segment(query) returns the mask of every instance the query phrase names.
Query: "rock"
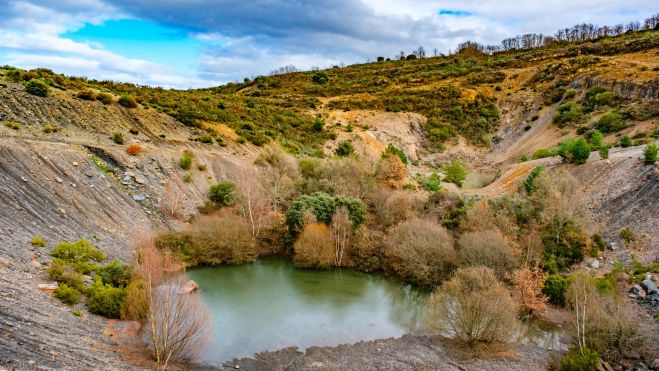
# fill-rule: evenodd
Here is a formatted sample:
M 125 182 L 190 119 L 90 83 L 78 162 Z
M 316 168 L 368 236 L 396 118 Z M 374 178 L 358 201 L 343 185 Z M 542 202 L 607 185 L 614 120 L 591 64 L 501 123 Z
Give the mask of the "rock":
M 79 166 L 79 163 L 75 161 L 74 161 L 70 164 L 73 164 L 71 165 L 76 167 Z
M 240 365 L 237 364 L 233 367 L 236 369 L 240 369 Z
M 39 284 L 38 287 L 39 289 L 46 292 L 50 293 L 54 293 L 54 292 L 58 287 L 58 283 L 56 282 L 51 282 L 53 283 Z
M 659 293 L 659 289 L 658 289 L 656 284 L 650 279 L 646 279 L 641 282 L 641 287 L 643 287 L 648 295 L 651 295 L 655 293 Z
M 600 263 L 599 260 L 591 258 L 587 260 L 587 265 L 592 268 L 594 269 L 598 269 L 600 267 Z
M 31 263 L 33 267 L 37 268 L 41 268 L 42 266 L 42 264 L 36 260 L 31 260 Z
M 132 197 L 135 201 L 140 202 L 145 200 L 146 198 L 146 196 L 142 194 L 137 194 L 139 195 L 133 195 Z
M 21 177 L 21 180 L 24 182 L 28 182 L 28 179 L 24 177 Z
M 613 250 L 617 250 L 618 248 L 618 244 L 615 242 L 610 242 L 608 245 L 609 249 Z
M 61 178 L 57 177 L 55 177 L 55 181 L 58 183 L 63 183 L 63 180 Z
M 130 171 L 128 171 L 124 173 L 124 177 L 126 177 L 130 178 L 135 177 L 135 176 L 134 172 Z
M 651 368 L 655 370 L 659 370 L 659 358 L 655 358 L 650 365 Z
M 644 290 L 640 285 L 636 284 L 635 284 L 633 285 L 632 285 L 629 291 L 632 294 L 636 296 L 641 298 L 645 298 L 646 294 Z
M 84 174 L 86 175 L 86 176 L 90 178 L 94 177 L 93 176 L 93 174 L 88 172 Z
M 197 283 L 192 280 L 190 280 L 186 282 L 186 283 L 178 292 L 179 295 L 189 294 L 194 291 L 195 291 L 199 288 Z
M 92 284 L 93 282 L 93 280 L 91 276 L 87 275 L 83 275 L 82 277 L 83 283 L 88 284 Z
M 145 178 L 140 176 L 136 176 L 135 178 L 135 182 L 138 184 L 142 184 L 146 183 L 146 179 Z

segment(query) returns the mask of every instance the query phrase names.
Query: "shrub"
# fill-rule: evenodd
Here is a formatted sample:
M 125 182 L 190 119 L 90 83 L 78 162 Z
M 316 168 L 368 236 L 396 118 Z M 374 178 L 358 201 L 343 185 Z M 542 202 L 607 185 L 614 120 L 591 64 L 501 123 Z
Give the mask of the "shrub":
M 195 248 L 192 260 L 200 263 L 214 265 L 226 263 L 238 264 L 255 260 L 258 256 L 258 248 L 252 238 L 251 227 L 239 216 L 234 214 L 227 208 L 214 214 L 202 216 L 196 219 L 189 230 L 188 235 Z
M 293 261 L 298 266 L 312 268 L 327 268 L 335 265 L 335 247 L 329 227 L 322 223 L 311 223 L 305 227 L 302 233 L 294 245 L 294 254 Z
M 570 346 L 569 351 L 564 354 L 560 362 L 561 371 L 596 371 L 599 364 L 599 355 L 595 352 L 585 347 L 582 352 L 575 346 Z
M 516 324 L 516 314 L 513 309 L 515 305 L 505 285 L 501 283 L 491 269 L 484 267 L 459 268 L 450 280 L 446 282 L 431 295 L 428 302 L 428 312 L 425 319 L 427 324 L 433 329 L 455 332 L 456 338 L 470 347 L 474 347 L 479 343 L 505 342 L 509 339 L 510 331 Z
M 532 195 L 536 188 L 535 181 L 536 179 L 544 169 L 545 168 L 541 166 L 537 166 L 532 170 L 523 183 L 524 190 L 526 191 L 527 195 Z
M 136 127 L 132 127 L 129 129 L 129 133 L 133 135 L 138 135 L 139 133 L 139 129 L 135 128 Z
M 545 227 L 542 231 L 545 248 L 543 255 L 543 263 L 545 270 L 551 273 L 556 273 L 568 269 L 574 264 L 581 262 L 584 257 L 584 252 L 586 245 L 586 240 L 582 231 L 571 222 L 567 222 L 560 225 L 553 224 Z
M 581 122 L 583 118 L 583 111 L 580 105 L 572 103 L 566 103 L 561 105 L 560 105 L 556 113 L 553 118 L 554 123 L 558 124 L 560 127 L 564 127 L 571 123 L 574 124 Z
M 558 274 L 550 274 L 546 279 L 543 285 L 542 292 L 545 295 L 549 298 L 549 302 L 555 305 L 561 306 L 565 306 L 565 292 L 569 282 L 567 278 L 562 276 Z
M 603 133 L 612 133 L 617 132 L 625 128 L 625 123 L 620 113 L 614 110 L 605 114 L 600 117 L 595 126 L 595 128 Z
M 148 300 L 147 283 L 144 279 L 138 278 L 132 280 L 126 288 L 126 295 L 120 311 L 120 317 L 124 320 L 133 320 L 140 321 L 146 318 L 149 309 Z
M 89 89 L 84 89 L 86 90 L 81 90 L 77 95 L 77 97 L 84 100 L 95 101 L 97 97 L 96 96 L 95 92 Z
M 329 225 L 337 208 L 344 207 L 348 210 L 353 229 L 355 229 L 364 223 L 368 214 L 367 208 L 361 200 L 349 197 L 334 197 L 322 192 L 317 192 L 310 195 L 302 195 L 295 199 L 291 204 L 285 215 L 287 224 L 291 232 L 295 234 L 301 232 L 304 226 L 304 217 L 306 212 L 311 212 L 316 221 Z
M 402 278 L 406 280 L 423 286 L 430 287 L 438 284 L 447 278 L 455 267 L 456 259 L 452 238 L 442 226 L 430 221 L 419 219 L 410 219 L 392 228 L 385 242 L 385 253 L 387 266 Z
M 97 249 L 87 240 L 82 239 L 76 242 L 63 242 L 57 243 L 51 252 L 51 256 L 68 263 L 87 262 L 91 261 L 96 262 L 100 262 L 105 259 L 105 255 L 101 251 Z
M 46 124 L 44 124 L 42 128 L 42 131 L 47 134 L 54 133 L 58 132 L 60 129 L 58 126 L 48 123 Z
M 46 241 L 39 235 L 34 235 L 30 242 L 31 245 L 41 247 L 46 247 Z
M 130 144 L 126 149 L 126 153 L 131 156 L 136 156 L 140 154 L 142 150 L 142 148 L 140 144 L 136 143 L 132 144 Z
M 223 207 L 229 206 L 232 204 L 235 197 L 235 191 L 236 187 L 234 182 L 228 180 L 224 180 L 215 185 L 211 186 L 209 190 L 209 198 L 216 206 Z
M 129 266 L 126 265 L 117 260 L 114 260 L 97 270 L 96 275 L 98 277 L 100 277 L 103 283 L 111 285 L 115 287 L 126 287 L 129 283 L 132 276 L 132 272 Z
M 192 179 L 191 174 L 185 174 L 182 178 L 183 182 L 188 183 L 192 182 Z
M 354 148 L 351 142 L 349 141 L 341 141 L 337 147 L 334 152 L 336 156 L 343 157 L 351 156 L 355 154 L 356 153 Z
M 126 296 L 126 292 L 125 288 L 114 287 L 108 284 L 104 284 L 100 278 L 97 278 L 90 287 L 88 291 L 88 296 L 87 305 L 88 309 L 91 313 L 101 315 L 108 318 L 120 318 L 121 310 Z
M 8 121 L 4 123 L 4 125 L 9 128 L 10 128 L 14 130 L 20 130 L 21 126 L 20 124 L 14 122 Z
M 48 85 L 44 81 L 37 79 L 32 79 L 26 83 L 25 89 L 28 93 L 36 96 L 45 97 L 48 95 L 49 89 Z
M 404 151 L 396 147 L 391 144 L 388 144 L 388 145 L 383 152 L 381 156 L 383 159 L 393 155 L 399 157 L 402 163 L 407 166 L 408 164 L 408 159 Z
M 323 129 L 325 125 L 325 121 L 320 117 L 316 117 L 313 122 L 312 127 L 313 130 L 317 132 L 321 132 Z
M 192 162 L 192 157 L 190 153 L 186 152 L 185 152 L 181 158 L 179 160 L 179 164 L 181 168 L 185 170 L 189 170 L 191 168 Z
M 128 108 L 136 108 L 138 105 L 136 100 L 134 96 L 130 95 L 123 95 L 119 98 L 118 103 L 122 106 Z
M 601 159 L 608 159 L 609 155 L 609 147 L 608 145 L 604 145 L 600 147 L 598 151 L 600 155 Z
M 79 310 L 74 310 L 71 312 L 74 316 L 78 317 L 82 317 L 83 313 L 82 311 L 78 309 Z
M 123 145 L 125 142 L 124 138 L 122 133 L 118 132 L 117 132 L 113 134 L 112 139 L 114 143 L 121 145 Z
M 592 132 L 590 139 L 590 143 L 593 148 L 593 149 L 597 149 L 603 146 L 603 137 L 602 133 L 598 130 L 597 129 Z
M 312 76 L 312 80 L 315 84 L 322 85 L 323 85 L 329 81 L 327 74 L 323 71 L 316 71 Z
M 624 228 L 623 230 L 622 228 L 619 234 L 620 238 L 628 242 L 632 241 L 634 238 L 634 234 L 630 228 Z
M 372 195 L 369 200 L 373 210 L 375 220 L 373 224 L 384 230 L 403 221 L 414 217 L 414 211 L 416 200 L 411 192 L 399 191 L 401 190 L 391 191 L 382 189 Z
M 563 95 L 563 97 L 561 98 L 565 99 L 563 100 L 570 99 L 576 96 L 577 91 L 574 89 L 567 89 Z
M 654 143 L 649 143 L 644 150 L 644 164 L 650 165 L 654 164 L 657 160 L 658 146 Z
M 536 150 L 535 150 L 532 156 L 533 159 L 539 159 L 548 157 L 552 157 L 556 155 L 556 152 L 548 149 L 546 148 L 540 148 Z
M 499 277 L 503 277 L 507 272 L 511 271 L 517 267 L 518 263 L 513 250 L 504 237 L 498 230 L 487 230 L 485 231 L 467 232 L 462 235 L 458 241 L 460 265 L 465 267 L 484 266 L 492 269 Z
M 633 145 L 632 141 L 629 137 L 628 135 L 623 135 L 620 140 L 620 143 L 621 147 L 625 148 L 629 147 Z
M 77 289 L 70 287 L 66 284 L 60 284 L 55 292 L 55 297 L 57 298 L 65 304 L 70 305 L 74 305 L 78 304 L 80 295 L 81 293 Z
M 113 100 L 113 98 L 112 94 L 106 93 L 101 93 L 97 96 L 97 100 L 106 105 L 112 104 Z
M 453 158 L 452 161 L 443 167 L 445 174 L 444 181 L 456 184 L 459 187 L 461 187 L 468 173 L 467 168 L 463 167 L 458 158 Z
M 48 269 L 48 278 L 57 282 L 66 284 L 70 287 L 79 290 L 83 290 L 84 286 L 82 279 L 82 274 L 76 271 L 73 267 L 69 265 L 61 259 L 54 259 Z
M 558 153 L 563 159 L 563 161 L 570 163 L 582 164 L 586 163 L 590 156 L 590 147 L 586 140 L 582 138 L 577 139 L 579 140 L 569 139 L 564 141 L 560 144 L 559 148 Z
M 400 188 L 401 182 L 407 177 L 407 171 L 404 164 L 398 156 L 389 156 L 379 160 L 376 172 L 376 178 L 381 182 L 390 188 L 394 188 L 395 189 Z
M 524 267 L 511 273 L 508 278 L 509 278 L 517 294 L 517 298 L 519 303 L 520 311 L 523 317 L 541 317 L 546 310 L 546 303 L 549 298 L 542 293 L 546 275 L 542 270 L 536 267 L 534 268 Z
M 435 172 L 426 177 L 422 176 L 419 173 L 416 177 L 416 179 L 419 183 L 420 188 L 432 193 L 437 192 L 441 189 L 441 179 L 439 175 Z

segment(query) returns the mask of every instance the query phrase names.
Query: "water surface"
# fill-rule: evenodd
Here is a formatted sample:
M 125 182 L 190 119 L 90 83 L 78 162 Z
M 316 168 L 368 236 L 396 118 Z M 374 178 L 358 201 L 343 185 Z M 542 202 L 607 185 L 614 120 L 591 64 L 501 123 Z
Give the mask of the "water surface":
M 232 266 L 197 268 L 188 272 L 189 277 L 199 284 L 201 297 L 211 313 L 213 334 L 211 342 L 204 356 L 203 362 L 218 364 L 236 357 L 246 357 L 258 352 L 294 346 L 304 349 L 312 345 L 323 346 L 400 336 L 417 329 L 428 293 L 394 279 L 375 274 L 365 274 L 353 270 L 321 271 L 296 269 L 289 260 L 281 258 L 267 258 L 252 264 Z

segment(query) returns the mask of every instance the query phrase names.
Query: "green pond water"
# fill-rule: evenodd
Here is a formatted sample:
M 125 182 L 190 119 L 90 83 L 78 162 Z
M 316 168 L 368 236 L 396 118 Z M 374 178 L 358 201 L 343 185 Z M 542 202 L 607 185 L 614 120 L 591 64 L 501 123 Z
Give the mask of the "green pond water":
M 236 357 L 246 357 L 258 352 L 296 346 L 303 350 L 311 346 L 335 345 L 398 336 L 411 332 L 418 328 L 428 293 L 394 279 L 377 274 L 367 274 L 351 270 L 323 271 L 298 269 L 288 260 L 281 258 L 267 258 L 254 263 L 236 266 L 208 267 L 190 270 L 187 275 L 199 284 L 201 297 L 211 314 L 213 335 L 202 361 L 208 363 L 218 364 Z

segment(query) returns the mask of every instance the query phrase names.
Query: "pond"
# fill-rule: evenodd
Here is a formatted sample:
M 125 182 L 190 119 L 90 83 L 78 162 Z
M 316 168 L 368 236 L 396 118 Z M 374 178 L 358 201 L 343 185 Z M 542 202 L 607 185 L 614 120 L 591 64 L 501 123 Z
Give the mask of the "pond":
M 205 363 L 219 364 L 236 357 L 246 357 L 262 351 L 271 351 L 295 345 L 303 350 L 311 346 L 334 345 L 399 336 L 417 330 L 423 312 L 428 292 L 379 274 L 368 274 L 350 270 L 323 271 L 298 269 L 288 260 L 283 258 L 266 258 L 254 263 L 236 266 L 207 267 L 190 270 L 188 276 L 199 284 L 201 297 L 211 314 L 213 335 L 203 359 Z

